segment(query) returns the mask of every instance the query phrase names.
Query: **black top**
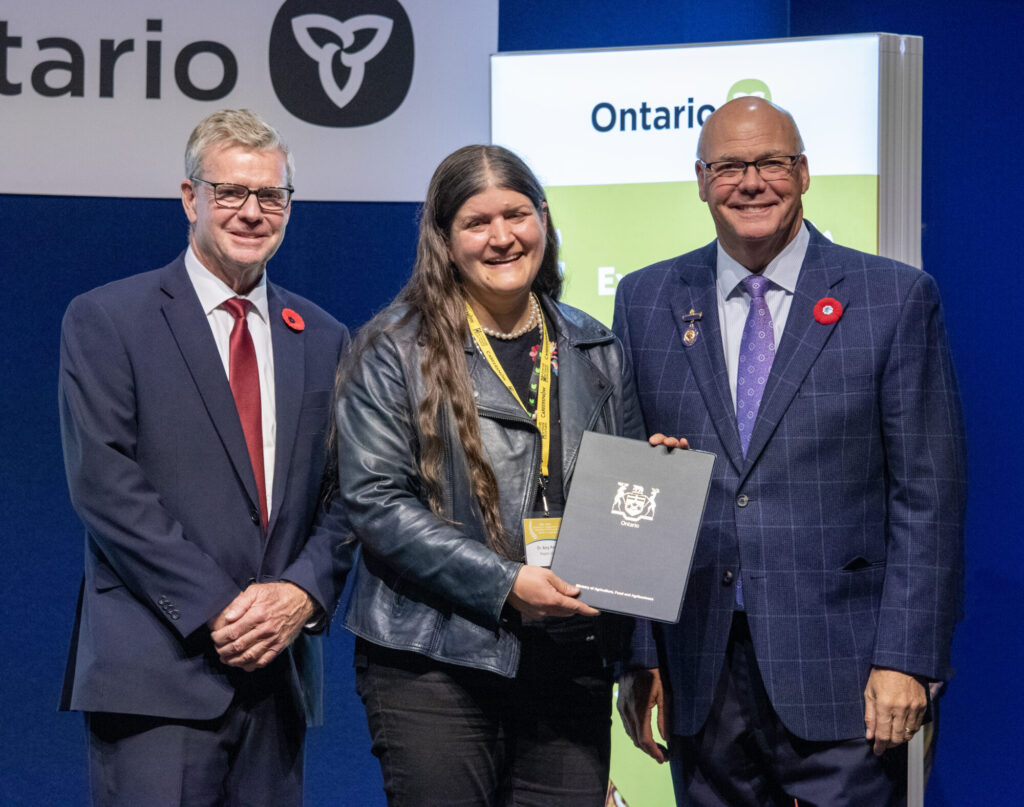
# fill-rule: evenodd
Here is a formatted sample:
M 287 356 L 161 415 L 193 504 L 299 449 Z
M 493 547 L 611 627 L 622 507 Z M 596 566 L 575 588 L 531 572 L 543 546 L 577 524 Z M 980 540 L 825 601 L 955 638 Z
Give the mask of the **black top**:
M 542 336 L 540 328 L 536 328 L 510 341 L 487 337 L 499 362 L 531 415 L 536 411 L 536 389 L 531 390 L 531 382 L 537 357 L 541 349 Z M 557 517 L 563 513 L 565 499 L 563 490 L 562 467 L 562 453 L 558 388 L 558 362 L 556 338 L 550 320 L 546 319 L 549 335 L 552 342 L 552 384 L 550 400 L 551 414 L 551 442 L 549 458 L 549 477 L 546 489 L 548 510 L 545 515 L 539 485 L 536 494 L 532 515 L 536 517 L 550 516 Z
M 520 398 L 532 415 L 536 409 L 536 390 L 531 388 L 536 359 L 541 349 L 542 337 L 541 329 L 537 327 L 510 341 L 488 337 L 497 358 Z M 551 443 L 549 457 L 549 475 L 546 491 L 548 510 L 544 512 L 540 488 L 536 492 L 532 517 L 560 517 L 564 511 L 565 498 L 563 489 L 562 450 L 558 388 L 558 361 L 556 337 L 550 319 L 545 316 L 552 347 L 552 386 L 550 399 L 551 415 Z M 548 618 L 525 628 L 521 638 L 533 642 L 553 641 L 557 644 L 593 643 L 597 623 L 594 617 L 573 616 L 568 618 Z M 576 661 L 588 667 L 600 657 L 593 654 L 587 654 Z

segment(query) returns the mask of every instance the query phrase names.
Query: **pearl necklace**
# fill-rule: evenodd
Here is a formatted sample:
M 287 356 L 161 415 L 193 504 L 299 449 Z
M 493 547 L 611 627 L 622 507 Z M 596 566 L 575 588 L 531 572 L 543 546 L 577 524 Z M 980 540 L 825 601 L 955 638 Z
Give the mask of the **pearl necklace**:
M 503 332 L 481 326 L 485 334 L 496 339 L 507 341 L 515 339 L 525 334 L 536 327 L 540 321 L 540 307 L 536 296 L 531 292 L 529 306 L 530 316 L 526 324 L 517 330 L 510 332 Z

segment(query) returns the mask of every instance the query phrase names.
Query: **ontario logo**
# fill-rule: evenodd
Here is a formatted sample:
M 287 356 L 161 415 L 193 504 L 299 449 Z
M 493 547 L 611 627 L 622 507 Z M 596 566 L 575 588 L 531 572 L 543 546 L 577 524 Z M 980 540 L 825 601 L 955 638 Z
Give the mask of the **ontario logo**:
M 736 98 L 749 96 L 758 97 L 770 102 L 772 99 L 770 90 L 767 84 L 762 80 L 753 78 L 747 78 L 735 82 L 728 91 L 727 98 L 730 101 Z
M 655 499 L 659 492 L 659 488 L 652 488 L 648 495 L 643 486 L 624 482 L 617 482 L 618 489 L 614 497 L 610 513 L 622 517 L 621 525 L 639 529 L 639 522 L 645 520 L 650 521 L 654 519 L 656 506 Z
M 273 88 L 282 105 L 293 115 L 311 124 L 334 127 L 352 127 L 370 125 L 386 118 L 401 106 L 411 85 L 414 63 L 414 45 L 412 27 L 407 13 L 398 0 L 287 0 L 278 11 L 271 32 L 269 61 Z

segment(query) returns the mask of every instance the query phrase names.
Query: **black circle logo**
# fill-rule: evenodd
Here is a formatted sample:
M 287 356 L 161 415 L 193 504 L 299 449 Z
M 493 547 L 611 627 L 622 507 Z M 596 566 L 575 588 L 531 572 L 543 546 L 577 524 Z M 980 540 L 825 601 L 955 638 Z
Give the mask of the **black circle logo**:
M 414 46 L 412 28 L 408 15 L 398 0 L 287 0 L 277 13 L 271 32 L 269 58 L 272 84 L 279 101 L 293 115 L 312 124 L 335 127 L 353 127 L 373 124 L 389 116 L 402 104 L 410 88 L 414 66 Z

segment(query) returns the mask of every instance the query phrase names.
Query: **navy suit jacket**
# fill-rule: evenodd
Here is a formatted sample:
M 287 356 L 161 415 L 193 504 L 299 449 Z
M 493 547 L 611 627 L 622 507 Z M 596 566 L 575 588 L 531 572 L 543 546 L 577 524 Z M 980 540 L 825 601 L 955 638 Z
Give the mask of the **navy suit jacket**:
M 73 506 L 85 525 L 85 571 L 61 704 L 62 709 L 140 714 L 183 719 L 210 719 L 226 711 L 243 672 L 225 667 L 218 660 L 205 625 L 250 583 L 288 580 L 304 588 L 328 615 L 332 614 L 352 560 L 339 507 L 320 503 L 334 373 L 349 338 L 345 327 L 311 303 L 268 282 L 276 397 L 276 453 L 270 523 L 264 536 L 254 475 L 230 386 L 207 319 L 180 257 L 166 267 L 99 287 L 71 301 L 62 326 L 59 396 L 65 464 Z M 322 657 L 319 637 L 303 632 L 275 664 L 289 683 L 308 724 L 318 723 L 322 713 Z M 298 312 L 306 324 L 301 332 L 290 329 L 281 317 L 284 307 Z
M 950 677 L 949 650 L 960 603 L 966 468 L 961 410 L 937 288 L 930 275 L 909 266 L 832 244 L 811 227 L 810 242 L 745 458 L 741 450 L 720 331 L 716 292 L 716 243 L 624 277 L 617 292 L 614 328 L 631 357 L 647 431 L 688 437 L 691 446 L 718 455 L 680 623 L 655 626 L 646 634 L 658 648 L 638 647 L 640 657 L 659 662 L 671 692 L 672 732 L 693 735 L 706 720 L 721 670 L 734 608 L 736 573 L 742 576 L 743 595 L 759 667 L 769 698 L 786 727 L 803 739 L 832 741 L 863 736 L 863 692 L 872 664 L 942 681 Z M 838 322 L 823 325 L 814 318 L 814 306 L 823 297 L 837 298 L 844 310 Z M 696 339 L 688 347 L 682 340 L 690 310 L 698 314 Z

